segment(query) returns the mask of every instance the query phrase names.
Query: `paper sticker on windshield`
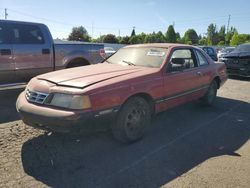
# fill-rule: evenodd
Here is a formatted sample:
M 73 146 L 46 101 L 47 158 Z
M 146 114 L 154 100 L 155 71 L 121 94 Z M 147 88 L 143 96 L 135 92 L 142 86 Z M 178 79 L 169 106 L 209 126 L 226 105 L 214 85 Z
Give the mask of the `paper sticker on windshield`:
M 149 51 L 148 53 L 147 51 L 147 56 L 154 56 L 161 57 L 165 55 L 165 52 L 157 51 Z

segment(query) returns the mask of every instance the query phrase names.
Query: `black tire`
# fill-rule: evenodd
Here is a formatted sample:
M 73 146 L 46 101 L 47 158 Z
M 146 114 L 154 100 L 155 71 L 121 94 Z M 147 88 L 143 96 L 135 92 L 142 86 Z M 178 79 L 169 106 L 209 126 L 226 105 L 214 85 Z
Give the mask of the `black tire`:
M 218 89 L 217 83 L 214 79 L 213 81 L 210 85 L 207 92 L 201 99 L 201 101 L 203 105 L 208 105 L 206 106 L 212 105 L 216 98 L 217 92 L 217 87 Z
M 124 143 L 129 143 L 134 142 L 142 138 L 144 134 L 145 128 L 150 124 L 151 120 L 151 114 L 149 105 L 146 100 L 140 97 L 134 97 L 130 99 L 123 105 L 118 114 L 115 122 L 112 127 L 112 132 L 114 137 L 118 140 Z

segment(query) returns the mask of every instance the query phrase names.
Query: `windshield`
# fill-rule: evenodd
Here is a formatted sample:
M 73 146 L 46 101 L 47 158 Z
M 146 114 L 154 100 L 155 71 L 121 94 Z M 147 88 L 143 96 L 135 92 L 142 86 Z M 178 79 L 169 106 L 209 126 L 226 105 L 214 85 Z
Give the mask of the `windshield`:
M 148 67 L 159 68 L 162 64 L 166 56 L 167 52 L 168 49 L 166 48 L 142 48 L 144 47 L 138 48 L 134 47 L 136 48 L 130 47 L 132 48 L 123 48 L 119 50 L 119 51 L 109 58 L 108 57 L 107 62 L 114 64 L 120 64 L 134 66 L 139 66 Z
M 107 51 L 115 51 L 113 48 L 109 47 L 105 47 L 104 50 Z

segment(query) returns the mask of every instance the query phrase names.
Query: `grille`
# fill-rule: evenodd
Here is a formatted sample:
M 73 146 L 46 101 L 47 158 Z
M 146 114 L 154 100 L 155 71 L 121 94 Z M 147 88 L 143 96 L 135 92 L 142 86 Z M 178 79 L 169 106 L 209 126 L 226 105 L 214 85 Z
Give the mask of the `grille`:
M 44 103 L 49 94 L 39 92 L 28 90 L 30 89 L 27 89 L 26 94 L 26 99 L 30 102 L 32 102 L 42 104 Z

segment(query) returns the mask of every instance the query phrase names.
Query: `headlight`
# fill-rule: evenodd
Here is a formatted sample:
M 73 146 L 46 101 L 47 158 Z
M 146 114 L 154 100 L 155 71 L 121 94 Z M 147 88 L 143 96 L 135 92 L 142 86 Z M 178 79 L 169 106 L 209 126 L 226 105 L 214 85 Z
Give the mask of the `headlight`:
M 85 95 L 76 95 L 66 94 L 58 93 L 54 93 L 49 97 L 50 99 L 46 103 L 50 105 L 60 107 L 77 110 L 83 109 L 87 109 L 91 107 L 91 105 L 89 97 Z

